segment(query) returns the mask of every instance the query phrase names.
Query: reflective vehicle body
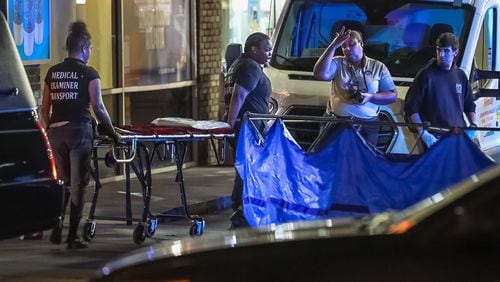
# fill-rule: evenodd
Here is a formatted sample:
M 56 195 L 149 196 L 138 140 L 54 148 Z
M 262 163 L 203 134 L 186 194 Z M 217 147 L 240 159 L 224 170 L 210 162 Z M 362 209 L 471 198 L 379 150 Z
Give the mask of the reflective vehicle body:
M 405 95 L 418 70 L 425 66 L 430 59 L 435 56 L 435 42 L 439 34 L 452 31 L 460 40 L 460 48 L 457 63 L 469 76 L 474 88 L 476 97 L 494 96 L 499 97 L 498 80 L 483 75 L 499 70 L 500 66 L 498 55 L 498 26 L 500 1 L 472 0 L 455 1 L 451 0 L 436 1 L 330 0 L 288 0 L 285 5 L 273 35 L 273 54 L 270 66 L 264 70 L 271 80 L 273 89 L 273 106 L 276 114 L 295 115 L 323 115 L 330 92 L 331 82 L 319 81 L 315 80 L 312 74 L 314 64 L 342 26 L 362 32 L 364 39 L 364 50 L 366 55 L 382 62 L 389 68 L 398 89 L 398 100 L 390 106 L 381 106 L 380 119 L 384 121 L 404 122 L 403 109 Z M 380 150 L 390 153 L 410 153 L 415 143 L 413 135 L 405 128 L 382 126 L 378 146 Z M 493 97 L 477 99 L 478 125 L 484 127 L 497 127 L 500 119 L 500 105 L 497 99 Z M 290 125 L 289 130 L 303 146 L 307 147 L 317 134 L 317 128 L 312 128 L 309 123 Z M 480 132 L 478 138 L 483 150 L 498 148 L 500 144 L 500 132 Z M 489 93 L 480 90 L 497 89 Z M 342 55 L 340 47 L 335 54 Z
M 28 79 L 3 14 L 0 13 L 0 73 L 0 220 L 1 224 L 0 233 L 0 239 L 3 239 L 41 230 L 52 228 L 59 219 L 62 209 L 63 189 L 56 177 L 55 165 L 45 131 L 37 120 L 36 105 Z
M 496 166 L 480 174 L 473 175 L 461 184 L 438 193 L 401 212 L 388 212 L 365 218 L 345 218 L 306 222 L 299 222 L 270 226 L 259 229 L 246 229 L 213 236 L 167 242 L 142 249 L 107 263 L 100 268 L 93 281 L 393 281 L 494 281 L 500 279 L 500 206 L 500 167 Z

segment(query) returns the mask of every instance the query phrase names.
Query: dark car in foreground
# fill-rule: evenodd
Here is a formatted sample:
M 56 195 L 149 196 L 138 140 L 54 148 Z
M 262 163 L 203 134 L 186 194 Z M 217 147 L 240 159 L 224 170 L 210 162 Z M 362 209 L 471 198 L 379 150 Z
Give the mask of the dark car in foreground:
M 35 100 L 24 68 L 4 17 L 0 12 L 0 174 L 0 239 L 4 239 L 51 228 L 59 221 L 62 209 L 63 189 L 57 179 L 55 165 L 46 134 L 37 118 Z
M 221 235 L 167 242 L 142 249 L 107 263 L 100 268 L 93 281 L 500 281 L 500 167 L 496 166 L 486 171 L 472 176 L 461 183 L 434 195 L 402 211 L 391 211 L 363 218 L 343 218 L 269 226 L 265 228 L 240 230 Z

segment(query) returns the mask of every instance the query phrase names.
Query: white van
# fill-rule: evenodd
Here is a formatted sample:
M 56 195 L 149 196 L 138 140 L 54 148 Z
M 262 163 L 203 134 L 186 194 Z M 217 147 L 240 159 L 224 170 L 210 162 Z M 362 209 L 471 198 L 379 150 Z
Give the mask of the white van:
M 403 108 L 405 95 L 418 70 L 424 66 L 431 57 L 435 56 L 435 42 L 438 35 L 444 32 L 452 32 L 460 39 L 460 52 L 457 63 L 470 77 L 476 97 L 478 123 L 479 127 L 498 127 L 500 117 L 499 91 L 496 77 L 500 76 L 497 72 L 500 68 L 498 23 L 500 19 L 500 0 L 449 0 L 445 1 L 357 0 L 350 1 L 334 0 L 288 0 L 285 4 L 272 39 L 274 47 L 272 59 L 265 71 L 272 83 L 273 90 L 272 99 L 273 113 L 285 115 L 308 115 L 321 116 L 324 112 L 326 103 L 330 93 L 331 82 L 318 81 L 314 79 L 312 72 L 314 64 L 331 41 L 334 34 L 343 26 L 347 28 L 360 31 L 363 35 L 365 43 L 364 49 L 368 56 L 382 61 L 389 69 L 398 88 L 399 96 L 396 103 L 383 107 L 379 118 L 403 123 Z M 378 147 L 383 151 L 390 153 L 410 153 L 415 143 L 413 136 L 405 127 L 382 126 Z M 302 146 L 307 147 L 317 135 L 317 128 L 311 128 L 311 123 L 297 124 L 288 124 L 288 128 Z M 493 155 L 500 146 L 500 132 L 492 131 L 481 131 L 478 137 L 482 150 Z

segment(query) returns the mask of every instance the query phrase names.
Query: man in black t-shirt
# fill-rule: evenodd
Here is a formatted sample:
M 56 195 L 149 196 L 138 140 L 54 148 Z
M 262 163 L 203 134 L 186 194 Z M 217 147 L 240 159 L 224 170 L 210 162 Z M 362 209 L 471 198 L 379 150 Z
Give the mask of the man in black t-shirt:
M 63 62 L 53 66 L 49 69 L 44 80 L 45 84 L 42 105 L 42 119 L 46 126 L 48 137 L 52 147 L 58 175 L 64 182 L 65 187 L 69 187 L 70 193 L 65 195 L 64 213 L 70 197 L 71 201 L 70 208 L 69 230 L 67 240 L 67 249 L 74 249 L 86 248 L 87 244 L 79 239 L 77 232 L 82 215 L 84 190 L 89 181 L 89 174 L 93 137 L 90 108 L 92 109 L 107 135 L 116 140 L 116 136 L 108 114 L 102 100 L 99 73 L 94 69 L 86 65 L 91 53 L 91 38 L 84 22 L 75 22 L 70 27 L 70 32 L 66 41 L 68 56 Z M 51 243 L 61 244 L 63 217 L 58 225 L 53 229 L 50 237 Z
M 418 72 L 413 82 L 408 91 L 405 101 L 405 115 L 414 123 L 420 123 L 424 121 L 430 122 L 431 125 L 441 127 L 465 127 L 466 123 L 463 117 L 464 112 L 471 127 L 475 127 L 475 105 L 473 101 L 471 88 L 465 72 L 458 68 L 454 61 L 458 54 L 459 42 L 453 33 L 443 33 L 438 38 L 436 42 L 436 58 L 431 60 L 427 66 Z M 429 148 L 439 139 L 439 133 L 432 133 L 420 127 L 417 130 L 426 146 Z
M 236 133 L 235 139 L 231 143 L 234 153 L 236 150 L 236 143 L 238 136 L 241 119 L 245 112 L 260 113 L 269 114 L 269 101 L 272 89 L 270 81 L 262 70 L 262 66 L 268 63 L 271 57 L 272 45 L 268 36 L 263 33 L 257 32 L 248 36 L 244 48 L 244 52 L 232 65 L 228 74 L 233 90 L 229 107 L 227 121 Z M 236 172 L 232 194 L 232 207 L 234 212 L 231 218 L 231 228 L 243 227 L 248 225 L 244 217 L 242 210 L 242 204 L 243 182 L 237 171 Z M 257 123 L 258 129 L 262 131 L 265 123 L 261 121 Z

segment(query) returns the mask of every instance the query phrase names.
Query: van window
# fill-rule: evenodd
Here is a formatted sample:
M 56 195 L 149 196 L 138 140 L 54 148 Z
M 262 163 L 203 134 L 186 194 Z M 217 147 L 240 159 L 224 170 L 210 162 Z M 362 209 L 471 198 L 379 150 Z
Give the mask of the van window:
M 497 27 L 496 18 L 497 10 L 492 8 L 486 13 L 479 37 L 477 45 L 474 56 L 475 67 L 481 70 L 498 70 L 495 68 L 496 62 L 496 37 Z
M 332 40 L 337 32 L 344 26 L 349 29 L 360 31 L 363 35 L 365 52 L 368 56 L 384 62 L 390 70 L 393 76 L 406 77 L 414 77 L 417 71 L 427 63 L 435 54 L 435 42 L 438 35 L 444 32 L 453 32 L 460 40 L 465 40 L 473 15 L 473 9 L 467 5 L 457 7 L 436 3 L 411 3 L 400 1 L 317 1 L 294 1 L 286 12 L 282 28 L 279 32 L 274 48 L 275 52 L 270 65 L 279 69 L 311 71 L 316 61 Z M 341 55 L 340 47 L 336 52 Z M 465 42 L 461 42 L 461 46 L 465 46 Z

